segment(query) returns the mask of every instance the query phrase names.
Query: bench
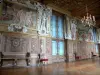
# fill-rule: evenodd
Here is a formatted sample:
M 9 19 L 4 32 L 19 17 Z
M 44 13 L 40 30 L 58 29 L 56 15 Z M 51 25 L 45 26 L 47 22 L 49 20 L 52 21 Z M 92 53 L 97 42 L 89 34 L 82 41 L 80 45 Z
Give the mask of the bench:
M 0 55 L 1 59 L 0 57 L 1 62 L 0 60 L 0 66 L 2 66 L 4 61 L 12 61 L 13 66 L 15 66 L 16 65 L 18 60 L 26 60 L 27 66 L 29 66 L 30 58 L 30 54 L 31 53 L 27 52 L 25 58 L 15 57 L 4 57 L 7 55 L 5 55 L 1 52 L 0 51 Z

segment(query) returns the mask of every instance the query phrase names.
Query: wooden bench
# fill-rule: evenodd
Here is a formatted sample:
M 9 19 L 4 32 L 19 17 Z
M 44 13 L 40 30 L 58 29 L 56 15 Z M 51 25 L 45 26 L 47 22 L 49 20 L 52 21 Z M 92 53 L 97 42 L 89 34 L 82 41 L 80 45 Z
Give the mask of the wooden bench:
M 4 55 L 1 51 L 0 53 L 0 58 L 1 62 L 0 60 L 0 66 L 2 66 L 4 61 L 12 61 L 13 66 L 16 66 L 18 60 L 26 60 L 27 66 L 29 66 L 30 58 L 30 54 L 31 53 L 27 52 L 25 58 L 13 57 L 4 57 L 7 55 Z

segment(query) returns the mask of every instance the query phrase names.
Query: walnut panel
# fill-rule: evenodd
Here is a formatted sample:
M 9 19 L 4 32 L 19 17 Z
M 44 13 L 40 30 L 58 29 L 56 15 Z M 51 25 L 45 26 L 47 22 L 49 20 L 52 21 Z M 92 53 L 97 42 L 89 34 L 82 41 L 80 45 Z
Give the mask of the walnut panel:
M 47 54 L 51 54 L 52 52 L 52 48 L 51 50 L 52 46 L 52 42 L 51 44 L 52 40 L 51 38 L 46 38 L 46 52 Z
M 34 53 L 39 54 L 40 53 L 40 49 L 39 40 L 38 38 L 31 38 L 30 43 L 31 41 L 31 53 Z
M 26 53 L 29 47 L 29 39 L 27 38 L 19 37 L 15 36 L 17 37 L 5 36 L 3 36 L 4 44 L 4 50 L 2 51 L 7 52 L 17 52 Z
M 17 33 L 14 34 L 14 32 L 12 33 L 2 33 L 2 39 L 1 37 L 2 41 L 2 49 L 1 47 L 2 51 L 2 52 L 9 53 L 22 53 L 31 52 L 32 54 L 36 54 L 40 53 L 39 42 L 39 40 L 37 36 L 26 35 L 24 34 L 17 34 L 19 33 L 15 34 Z
M 66 46 L 67 53 L 67 57 L 68 61 L 74 61 L 75 59 L 75 54 L 73 53 L 76 53 L 76 56 L 80 57 L 78 58 L 81 59 L 86 59 L 91 58 L 92 55 L 91 54 L 92 51 L 95 55 L 96 53 L 96 47 L 95 43 L 92 43 L 83 41 L 79 41 L 67 40 L 66 43 L 67 48 Z

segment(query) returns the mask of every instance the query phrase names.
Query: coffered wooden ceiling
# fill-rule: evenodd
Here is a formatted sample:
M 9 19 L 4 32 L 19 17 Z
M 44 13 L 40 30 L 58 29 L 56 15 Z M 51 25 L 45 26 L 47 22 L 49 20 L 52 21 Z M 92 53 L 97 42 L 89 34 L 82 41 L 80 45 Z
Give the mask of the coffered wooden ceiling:
M 73 17 L 74 16 L 80 18 L 82 18 L 85 14 L 86 16 L 86 4 L 88 8 L 88 11 L 90 14 L 95 16 L 96 18 L 97 26 L 100 27 L 100 0 L 35 0 L 45 4 L 48 4 L 46 5 L 51 4 L 57 6 L 60 8 L 62 8 L 64 10 L 70 11 Z

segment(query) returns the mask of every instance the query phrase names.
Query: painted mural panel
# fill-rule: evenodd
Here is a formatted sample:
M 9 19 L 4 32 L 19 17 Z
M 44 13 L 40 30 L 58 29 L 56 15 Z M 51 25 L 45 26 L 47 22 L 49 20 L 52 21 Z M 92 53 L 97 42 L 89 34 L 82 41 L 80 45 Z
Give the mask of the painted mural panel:
M 8 30 L 10 31 L 21 32 L 27 32 L 28 28 L 27 30 L 27 27 L 33 27 L 31 28 L 36 29 L 37 24 L 36 26 L 37 23 L 36 18 L 37 20 L 37 12 L 34 8 L 34 10 L 29 10 L 26 6 L 26 8 L 21 6 L 17 6 L 17 4 L 12 4 L 12 6 L 8 5 L 4 3 L 3 11 L 2 16 L 3 18 L 1 22 L 0 20 L 0 23 L 5 23 L 9 24 Z
M 5 13 L 2 13 L 3 17 L 2 21 L 0 21 L 0 23 L 5 23 L 9 24 L 8 30 L 11 31 L 24 32 L 24 33 L 28 31 L 28 28 L 27 27 L 34 29 L 38 29 L 37 30 L 40 36 L 41 35 L 45 35 L 43 36 L 48 35 L 50 35 L 50 30 L 51 32 L 50 28 L 51 22 L 52 10 L 51 8 L 41 4 L 37 2 L 36 2 L 32 4 L 31 3 L 30 1 L 21 1 L 23 2 L 19 1 L 16 1 L 16 3 L 13 3 L 13 1 L 8 1 L 6 5 L 4 2 L 3 12 Z M 9 3 L 12 5 L 11 7 L 9 4 Z
M 77 40 L 90 42 L 94 42 L 95 41 L 96 43 L 96 35 L 97 37 L 96 33 L 96 29 L 93 27 L 84 26 L 81 22 L 81 21 L 75 18 L 71 18 L 65 15 L 65 29 L 64 27 L 65 34 L 65 38 L 68 39 Z
M 75 18 L 71 18 L 67 16 L 65 16 L 65 38 L 68 39 L 76 40 L 76 36 L 77 26 L 77 20 Z

